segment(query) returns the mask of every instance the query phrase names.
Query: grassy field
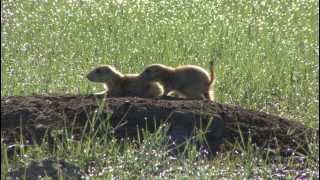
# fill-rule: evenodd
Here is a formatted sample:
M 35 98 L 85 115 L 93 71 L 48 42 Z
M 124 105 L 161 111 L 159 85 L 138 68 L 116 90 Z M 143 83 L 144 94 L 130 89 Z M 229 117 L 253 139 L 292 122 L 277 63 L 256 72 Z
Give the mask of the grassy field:
M 239 105 L 247 108 L 269 112 L 299 121 L 310 127 L 319 128 L 319 4 L 318 0 L 296 1 L 247 0 L 231 1 L 208 1 L 204 0 L 184 1 L 173 0 L 169 1 L 144 0 L 110 2 L 112 1 L 54 0 L 41 1 L 35 0 L 1 0 L 1 96 L 28 95 L 35 93 L 60 93 L 85 94 L 100 91 L 102 86 L 90 83 L 83 77 L 91 68 L 99 64 L 111 64 L 124 73 L 137 73 L 142 71 L 145 66 L 151 63 L 161 63 L 174 66 L 182 64 L 195 64 L 208 69 L 210 59 L 215 59 L 217 78 L 215 93 L 217 102 Z M 170 159 L 159 145 L 161 141 L 145 140 L 137 150 L 128 144 L 122 153 L 117 150 L 118 146 L 111 141 L 93 144 L 94 137 L 82 143 L 70 143 L 54 155 L 71 161 L 81 166 L 89 159 L 104 160 L 96 166 L 102 169 L 99 176 L 95 174 L 95 178 L 121 176 L 129 178 L 142 176 L 185 177 L 227 177 L 232 178 L 273 177 L 275 166 L 282 165 L 269 163 L 257 153 L 251 153 L 249 144 L 242 155 L 234 155 L 230 152 L 211 160 L 199 159 L 197 153 L 191 154 L 190 158 Z M 10 167 L 22 165 L 30 160 L 48 156 L 45 146 L 25 152 L 26 156 L 16 159 L 9 163 L 1 158 L 1 175 L 5 175 Z M 315 153 L 308 156 L 303 168 L 311 170 L 308 175 L 313 175 L 318 168 L 319 156 Z

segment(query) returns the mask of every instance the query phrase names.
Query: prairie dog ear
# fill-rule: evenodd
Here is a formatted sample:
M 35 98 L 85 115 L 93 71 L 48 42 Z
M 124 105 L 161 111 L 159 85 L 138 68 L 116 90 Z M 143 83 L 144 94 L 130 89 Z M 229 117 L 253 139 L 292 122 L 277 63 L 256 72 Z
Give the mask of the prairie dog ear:
M 149 68 L 147 68 L 144 72 L 147 74 L 151 73 L 151 69 Z
M 108 74 L 112 71 L 111 70 L 109 66 L 101 66 L 103 67 L 98 67 L 95 71 L 96 73 L 100 74 L 104 73 L 102 74 Z
M 101 74 L 102 71 L 101 68 L 97 68 L 95 71 L 95 73 Z

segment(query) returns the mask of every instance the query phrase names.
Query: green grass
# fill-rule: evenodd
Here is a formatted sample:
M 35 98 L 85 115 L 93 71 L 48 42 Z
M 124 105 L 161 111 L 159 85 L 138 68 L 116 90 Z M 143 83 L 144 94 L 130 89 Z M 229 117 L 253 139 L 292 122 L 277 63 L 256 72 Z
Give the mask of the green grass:
M 195 64 L 208 69 L 210 59 L 216 59 L 217 80 L 214 93 L 218 102 L 239 105 L 247 108 L 269 112 L 299 121 L 310 127 L 318 128 L 319 118 L 319 16 L 318 0 L 300 1 L 249 1 L 245 0 L 235 1 L 208 1 L 204 0 L 186 1 L 138 1 L 124 0 L 122 4 L 110 1 L 56 0 L 41 1 L 33 0 L 2 0 L 1 29 L 1 96 L 20 95 L 29 95 L 35 93 L 61 93 L 84 94 L 100 91 L 102 87 L 87 81 L 83 76 L 93 67 L 99 64 L 111 64 L 124 73 L 140 73 L 148 63 L 161 63 L 174 66 L 182 64 Z M 243 163 L 242 158 L 230 159 L 226 156 L 216 161 L 205 161 L 202 172 L 219 173 L 220 161 L 225 168 L 234 169 L 233 163 L 238 161 Z M 160 162 L 175 175 L 189 176 L 183 173 L 189 168 L 188 160 L 180 160 L 168 167 L 165 160 Z M 137 168 L 134 164 L 129 169 L 117 168 L 117 175 L 123 175 L 127 172 L 128 177 L 142 168 L 147 176 L 154 172 L 147 170 L 148 164 Z M 121 155 L 115 153 L 114 156 L 139 158 L 138 152 L 125 152 Z M 136 151 L 128 146 L 127 151 Z M 100 144 L 103 150 L 107 144 Z M 78 159 L 79 153 L 73 153 Z M 81 154 L 80 161 L 84 160 Z M 89 146 L 88 151 L 93 148 Z

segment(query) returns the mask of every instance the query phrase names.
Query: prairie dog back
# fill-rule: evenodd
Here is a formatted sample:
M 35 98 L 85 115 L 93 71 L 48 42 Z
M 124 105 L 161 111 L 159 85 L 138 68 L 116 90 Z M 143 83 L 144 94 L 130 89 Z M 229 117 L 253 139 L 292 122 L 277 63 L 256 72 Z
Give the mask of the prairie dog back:
M 214 63 L 210 62 L 210 76 L 207 71 L 202 68 L 198 66 L 192 65 L 185 65 L 174 68 L 168 66 L 156 64 L 151 65 L 145 68 L 145 69 L 140 75 L 142 79 L 150 81 L 159 81 L 164 87 L 164 95 L 166 95 L 172 91 L 175 91 L 189 98 L 200 99 L 206 99 L 213 100 L 214 98 L 210 90 L 211 85 L 215 82 L 215 73 L 213 68 L 213 64 Z
M 163 88 L 159 83 L 155 82 L 151 82 L 142 80 L 139 75 L 140 74 L 125 74 L 123 78 L 123 88 L 125 92 L 125 94 L 127 94 L 131 96 L 144 97 L 150 98 L 154 97 L 158 97 L 163 95 Z
M 210 77 L 208 72 L 202 68 L 198 67 L 200 66 L 190 65 L 185 65 L 183 66 L 179 66 L 175 69 L 173 77 L 173 79 L 179 82 L 178 84 L 182 86 L 184 85 L 188 86 L 190 84 L 197 86 L 197 84 L 200 86 L 204 86 L 208 85 L 210 81 Z

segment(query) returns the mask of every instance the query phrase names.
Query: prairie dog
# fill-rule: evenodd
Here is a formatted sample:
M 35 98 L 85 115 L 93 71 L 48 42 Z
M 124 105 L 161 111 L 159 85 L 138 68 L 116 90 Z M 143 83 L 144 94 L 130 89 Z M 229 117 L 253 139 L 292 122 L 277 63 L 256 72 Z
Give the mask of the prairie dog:
M 172 90 L 189 98 L 200 99 L 205 99 L 214 100 L 213 91 L 210 91 L 210 86 L 214 83 L 216 78 L 215 75 L 213 62 L 210 62 L 210 76 L 207 71 L 202 68 L 198 66 L 192 65 L 187 65 L 179 66 L 176 68 L 171 67 L 160 64 L 154 64 L 147 66 L 144 70 L 139 77 L 145 81 L 157 81 L 161 83 L 164 87 L 164 95 L 168 95 Z
M 138 74 L 123 74 L 115 69 L 115 68 L 109 65 L 100 66 L 95 68 L 86 75 L 87 79 L 93 82 L 104 83 L 104 87 L 109 97 L 113 97 L 128 96 L 147 97 L 149 98 L 161 96 L 163 94 L 163 90 L 162 86 L 158 83 L 145 81 L 140 78 Z

